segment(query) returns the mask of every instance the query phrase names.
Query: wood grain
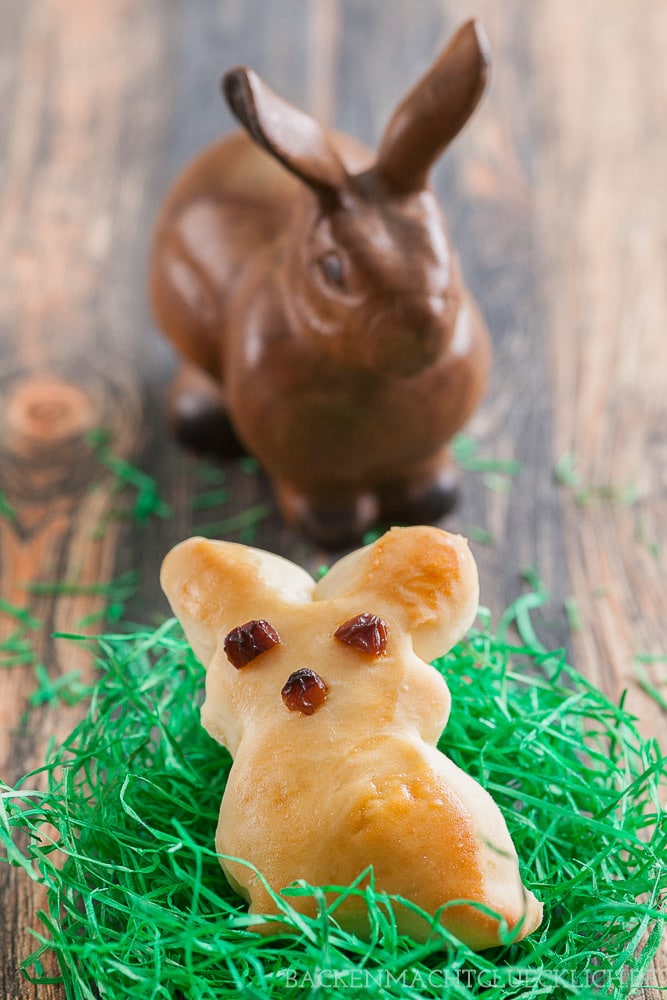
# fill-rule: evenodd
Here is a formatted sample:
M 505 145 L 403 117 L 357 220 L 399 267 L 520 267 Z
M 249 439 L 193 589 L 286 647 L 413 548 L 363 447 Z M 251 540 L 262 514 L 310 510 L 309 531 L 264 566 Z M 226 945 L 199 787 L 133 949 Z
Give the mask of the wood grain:
M 584 488 L 594 494 L 587 504 L 577 501 L 577 489 L 563 492 L 565 552 L 582 623 L 573 641 L 575 663 L 614 699 L 627 690 L 626 706 L 638 717 L 640 731 L 667 746 L 665 710 L 639 686 L 637 671 L 642 670 L 662 695 L 666 695 L 667 547 L 667 346 L 663 327 L 667 313 L 667 213 L 663 202 L 667 167 L 667 132 L 664 127 L 667 81 L 664 54 L 667 41 L 667 8 L 644 3 L 631 8 L 623 3 L 572 5 L 564 16 L 562 3 L 546 2 L 533 29 L 532 45 L 540 72 L 544 130 L 537 165 L 541 182 L 535 186 L 535 215 L 541 239 L 556 413 L 556 454 L 572 453 Z M 667 945 L 665 941 L 649 978 L 654 987 L 667 984 Z M 611 488 L 611 499 L 594 496 L 599 486 Z M 649 655 L 656 662 L 643 664 L 636 658 Z M 647 988 L 637 996 L 657 995 Z
M 636 654 L 664 656 L 667 430 L 665 320 L 667 309 L 666 100 L 667 7 L 659 3 L 591 0 L 585 4 L 523 0 L 413 0 L 386 5 L 385 0 L 176 1 L 33 0 L 28 4 L 3 4 L 0 37 L 1 126 L 0 190 L 0 489 L 14 513 L 0 517 L 0 597 L 34 617 L 29 643 L 52 677 L 91 666 L 71 644 L 51 639 L 54 630 L 70 630 L 104 602 L 89 591 L 131 567 L 142 572 L 131 618 L 149 622 L 167 610 L 157 583 L 157 568 L 167 549 L 205 519 L 192 502 L 201 489 L 196 462 L 169 439 L 162 402 L 175 360 L 152 326 L 145 295 L 145 269 L 153 217 L 167 184 L 192 154 L 232 125 L 217 90 L 221 71 L 239 61 L 255 66 L 284 96 L 373 145 L 406 84 L 419 76 L 438 44 L 461 19 L 477 13 L 486 25 L 494 55 L 492 87 L 474 121 L 444 158 L 435 176 L 467 279 L 493 331 L 495 357 L 492 387 L 469 428 L 484 455 L 519 463 L 519 474 L 495 478 L 466 472 L 462 504 L 445 526 L 486 539 L 475 543 L 484 600 L 496 618 L 525 586 L 521 571 L 535 567 L 553 598 L 535 620 L 547 645 L 569 645 L 577 667 L 617 699 L 625 687 L 645 733 L 664 739 L 665 712 L 637 686 Z M 41 761 L 45 742 L 70 730 L 77 710 L 44 706 L 21 718 L 36 684 L 33 662 L 0 669 L 0 775 L 9 781 Z M 32 988 L 20 975 L 20 960 L 31 950 L 38 896 L 27 880 L 0 867 L 0 995 L 15 998 L 63 996 L 56 987 Z M 230 464 L 225 470 L 232 502 L 205 514 L 210 521 L 266 504 L 255 541 L 313 569 L 330 558 L 280 523 L 264 476 Z M 104 426 L 113 452 L 154 476 L 174 516 L 143 525 L 107 519 L 111 511 L 131 502 L 90 441 L 89 430 Z M 560 457 L 571 453 L 579 483 L 560 484 L 553 473 Z M 32 594 L 31 583 L 76 581 L 80 592 Z M 664 693 L 667 667 L 657 660 L 644 668 Z M 0 614 L 0 641 L 16 631 L 17 618 Z M 580 628 L 569 631 L 565 600 L 578 609 Z M 667 984 L 664 962 L 651 972 L 653 985 Z
M 551 365 L 557 411 L 555 453 L 573 453 L 584 487 L 611 487 L 620 498 L 629 486 L 631 502 L 593 497 L 586 506 L 575 500 L 576 490 L 562 496 L 567 558 L 583 624 L 575 639 L 575 658 L 601 687 L 615 696 L 628 687 L 628 705 L 639 716 L 644 731 L 665 737 L 665 719 L 656 702 L 639 692 L 633 665 L 637 653 L 664 657 L 667 614 L 667 491 L 665 437 L 667 426 L 667 344 L 663 327 L 667 310 L 667 216 L 660 202 L 667 165 L 667 132 L 664 127 L 667 83 L 664 55 L 667 38 L 667 11 L 663 5 L 586 4 L 563 13 L 562 4 L 547 2 L 533 29 L 533 47 L 540 72 L 543 112 L 543 134 L 537 166 L 540 182 L 535 188 L 535 215 L 542 245 Z M 667 669 L 664 661 L 645 668 L 664 693 Z
M 96 6 L 78 1 L 13 5 L 8 34 L 3 33 L 4 58 L 13 62 L 11 105 L 4 107 L 7 155 L 1 196 L 0 311 L 2 330 L 0 485 L 14 515 L 0 522 L 0 583 L 3 599 L 29 611 L 42 625 L 29 631 L 36 660 L 45 664 L 52 678 L 76 669 L 85 677 L 91 666 L 75 646 L 50 639 L 54 630 L 75 628 L 83 615 L 99 608 L 99 599 L 84 593 L 92 585 L 108 582 L 114 574 L 120 530 L 112 523 L 100 539 L 95 530 L 118 501 L 110 474 L 97 460 L 85 432 L 105 426 L 118 456 L 136 455 L 141 440 L 144 411 L 134 316 L 127 307 L 128 259 L 121 247 L 136 245 L 145 188 L 153 167 L 145 144 L 148 130 L 158 139 L 147 82 L 155 78 L 156 36 L 130 2 Z M 34 709 L 21 721 L 36 682 L 32 663 L 1 670 L 3 696 L 0 711 L 0 756 L 3 778 L 10 781 L 42 761 L 46 742 L 70 731 L 77 711 L 59 706 Z M 19 973 L 20 962 L 36 945 L 27 932 L 35 923 L 36 898 L 28 882 L 4 866 L 0 870 L 2 962 L 0 966 L 0 995 L 9 997 L 34 995 Z M 36 582 L 75 582 L 81 594 L 32 596 L 28 588 Z M 5 639 L 17 622 L 5 614 L 1 622 Z M 44 986 L 39 996 L 60 996 L 60 991 Z M 137 268 L 138 256 L 135 250 L 129 272 Z M 131 135 L 135 155 L 126 156 Z

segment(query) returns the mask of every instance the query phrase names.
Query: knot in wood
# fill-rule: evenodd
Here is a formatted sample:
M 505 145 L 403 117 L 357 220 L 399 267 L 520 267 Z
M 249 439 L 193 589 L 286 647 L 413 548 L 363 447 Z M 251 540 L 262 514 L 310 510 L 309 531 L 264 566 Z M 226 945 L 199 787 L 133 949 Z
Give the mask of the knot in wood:
M 55 376 L 44 375 L 26 378 L 13 386 L 7 398 L 4 409 L 4 421 L 8 436 L 8 444 L 13 451 L 20 453 L 57 447 L 80 437 L 95 425 L 96 409 L 91 397 L 80 387 Z

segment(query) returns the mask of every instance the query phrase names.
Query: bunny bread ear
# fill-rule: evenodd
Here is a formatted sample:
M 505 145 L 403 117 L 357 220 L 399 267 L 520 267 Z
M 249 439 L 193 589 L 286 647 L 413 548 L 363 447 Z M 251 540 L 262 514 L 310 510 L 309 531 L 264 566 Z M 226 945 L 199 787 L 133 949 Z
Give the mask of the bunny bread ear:
M 359 595 L 361 602 L 375 608 L 389 607 L 412 638 L 415 653 L 427 663 L 446 652 L 461 639 L 474 620 L 478 606 L 479 588 L 476 564 L 465 539 L 430 526 L 414 526 L 402 528 L 393 528 L 372 544 L 349 554 L 334 565 L 315 587 L 315 600 L 328 599 L 345 594 Z
M 321 195 L 335 195 L 345 183 L 347 175 L 343 164 L 325 132 L 314 119 L 284 100 L 268 87 L 255 72 L 245 67 L 238 67 L 226 73 L 222 82 L 223 93 L 233 113 L 255 141 L 289 170 Z
M 311 576 L 293 563 L 277 555 L 236 543 L 194 537 L 180 543 L 167 554 L 162 564 L 161 584 L 173 610 L 183 626 L 187 639 L 198 658 L 206 668 L 228 632 L 250 619 L 271 619 L 281 607 L 312 601 L 315 584 Z
M 432 66 L 410 91 L 395 111 L 383 135 L 374 171 L 393 188 L 406 192 L 421 190 L 425 186 L 429 170 L 439 156 L 463 127 L 476 107 L 485 88 L 490 62 L 488 42 L 480 24 L 471 19 L 458 30 Z

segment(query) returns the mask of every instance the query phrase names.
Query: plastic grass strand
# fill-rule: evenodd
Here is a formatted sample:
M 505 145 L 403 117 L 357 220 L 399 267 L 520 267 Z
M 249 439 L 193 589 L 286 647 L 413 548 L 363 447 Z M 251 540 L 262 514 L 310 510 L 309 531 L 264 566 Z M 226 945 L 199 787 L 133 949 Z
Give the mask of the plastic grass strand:
M 130 570 L 107 582 L 87 584 L 75 580 L 55 581 L 35 581 L 26 585 L 25 589 L 33 595 L 58 597 L 79 596 L 99 597 L 103 599 L 103 605 L 100 609 L 83 616 L 77 624 L 77 628 L 87 628 L 102 621 L 112 624 L 118 623 L 124 616 L 127 603 L 135 593 L 140 580 L 139 573 L 135 570 Z
M 195 467 L 195 474 L 198 479 L 205 484 L 211 486 L 219 486 L 227 481 L 227 471 L 221 466 L 213 462 L 203 458 L 199 458 L 196 462 Z
M 478 455 L 478 444 L 475 439 L 465 434 L 457 434 L 452 443 L 452 451 L 454 460 L 459 467 L 465 471 L 501 474 L 513 476 L 518 475 L 521 471 L 521 463 L 514 459 L 496 459 Z
M 638 684 L 641 689 L 658 704 L 660 708 L 667 712 L 667 698 L 653 682 L 649 679 L 643 666 L 642 661 L 636 658 L 633 665 Z
M 37 655 L 30 641 L 27 637 L 28 628 L 24 625 L 20 625 L 13 633 L 0 643 L 0 669 L 7 668 L 18 665 L 34 664 L 37 660 Z
M 260 469 L 260 465 L 257 459 L 249 455 L 244 455 L 237 460 L 236 464 L 239 470 L 248 475 L 256 475 Z
M 121 596 L 128 600 L 134 593 L 140 576 L 134 569 L 115 578 L 107 583 L 83 584 L 76 581 L 36 581 L 26 585 L 26 590 L 33 594 L 40 595 L 67 596 L 94 596 L 99 595 L 111 598 L 117 599 Z
M 52 679 L 44 665 L 39 663 L 33 667 L 38 687 L 29 695 L 28 702 L 33 708 L 39 705 L 63 703 L 70 706 L 78 703 L 90 695 L 91 691 L 90 685 L 82 684 L 81 679 L 81 672 L 77 670 L 69 671 Z
M 5 599 L 0 599 L 0 613 L 18 623 L 18 627 L 8 636 L 0 642 L 0 669 L 7 668 L 17 665 L 35 664 L 38 658 L 27 634 L 42 627 L 41 621 L 33 615 L 29 608 L 17 605 Z
M 564 608 L 569 628 L 572 633 L 580 631 L 582 626 L 579 605 L 575 597 L 570 596 L 565 599 Z
M 110 433 L 101 427 L 88 433 L 87 438 L 93 449 L 98 462 L 105 467 L 114 475 L 118 489 L 128 487 L 134 490 L 135 497 L 130 514 L 137 523 L 144 524 L 153 516 L 166 519 L 172 515 L 172 509 L 160 496 L 155 479 L 114 453 L 109 447 Z M 104 530 L 104 525 L 100 525 L 100 530 Z
M 530 613 L 546 595 L 538 590 L 521 596 L 503 618 L 503 638 L 482 627 L 436 664 L 452 690 L 452 714 L 440 747 L 491 791 L 506 816 L 529 886 L 545 901 L 544 925 L 528 939 L 475 955 L 435 922 L 429 940 L 419 944 L 398 934 L 393 908 L 397 902 L 360 877 L 347 887 L 311 887 L 299 881 L 276 898 L 281 920 L 296 933 L 256 935 L 250 928 L 258 922 L 225 883 L 213 843 L 219 805 L 231 760 L 201 728 L 197 714 L 204 675 L 173 620 L 136 633 L 84 639 L 95 650 L 101 673 L 85 718 L 39 770 L 12 786 L 0 785 L 0 838 L 7 861 L 47 887 L 48 903 L 34 954 L 25 960 L 25 974 L 37 984 L 50 982 L 41 969 L 47 951 L 56 954 L 67 999 L 214 1000 L 234 994 L 262 998 L 363 996 L 397 1000 L 438 997 L 494 1000 L 609 996 L 624 1000 L 643 983 L 666 926 L 667 824 L 659 790 L 667 765 L 654 741 L 643 741 L 627 711 L 609 701 L 565 662 L 564 656 L 535 645 Z M 367 906 L 370 935 L 365 941 L 341 929 L 335 920 L 343 898 L 357 894 Z M 315 899 L 315 916 L 302 916 L 291 905 L 303 894 Z M 507 640 L 511 625 L 520 629 L 518 644 Z
M 8 499 L 4 491 L 0 491 L 0 517 L 4 518 L 14 525 L 17 521 L 18 514 L 15 509 Z
M 194 511 L 205 510 L 214 507 L 226 504 L 230 498 L 230 491 L 228 487 L 218 487 L 218 488 L 207 490 L 206 492 L 197 494 L 193 497 L 190 508 Z
M 640 544 L 650 553 L 653 558 L 658 559 L 662 557 L 663 548 L 658 539 L 655 530 L 644 515 L 638 513 L 635 520 L 635 536 Z
M 254 531 L 260 523 L 270 515 L 272 508 L 269 503 L 261 503 L 242 511 L 215 522 L 195 525 L 193 530 L 197 533 L 206 537 L 221 537 L 238 532 L 249 530 Z
M 495 541 L 494 537 L 490 531 L 482 527 L 474 525 L 471 525 L 466 528 L 466 533 L 471 541 L 483 545 L 493 545 Z
M 41 622 L 32 614 L 28 608 L 18 606 L 0 597 L 0 613 L 4 614 L 21 623 L 25 628 L 34 630 L 41 628 Z
M 576 464 L 576 456 L 570 450 L 561 456 L 556 463 L 553 470 L 554 479 L 559 484 L 571 490 L 576 503 L 581 506 L 587 506 L 593 502 L 598 501 L 625 507 L 634 505 L 638 498 L 638 488 L 633 482 L 620 486 L 609 484 L 585 484 Z

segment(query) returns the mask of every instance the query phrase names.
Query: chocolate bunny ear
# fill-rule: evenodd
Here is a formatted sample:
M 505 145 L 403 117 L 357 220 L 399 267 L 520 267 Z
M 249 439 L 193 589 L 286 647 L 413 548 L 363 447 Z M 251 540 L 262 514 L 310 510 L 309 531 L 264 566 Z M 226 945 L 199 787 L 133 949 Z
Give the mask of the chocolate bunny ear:
M 432 66 L 408 93 L 394 113 L 383 135 L 374 171 L 392 186 L 406 192 L 419 190 L 424 187 L 430 167 L 463 127 L 474 110 L 485 88 L 490 61 L 488 43 L 480 24 L 471 19 L 458 30 Z
M 319 193 L 331 195 L 339 191 L 346 181 L 346 172 L 341 160 L 329 141 L 325 131 L 309 116 L 281 98 L 267 86 L 255 72 L 245 67 L 237 67 L 226 73 L 222 82 L 223 93 L 232 111 L 254 140 L 288 169 Z

